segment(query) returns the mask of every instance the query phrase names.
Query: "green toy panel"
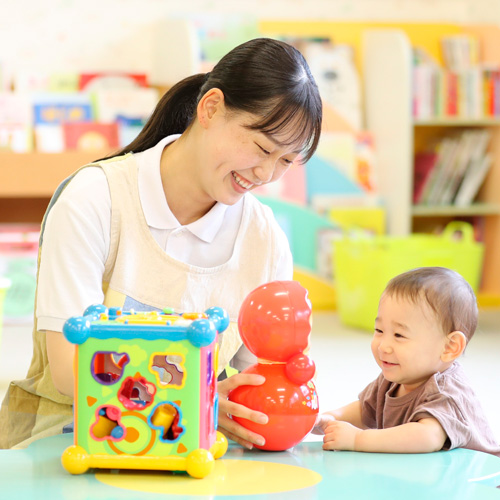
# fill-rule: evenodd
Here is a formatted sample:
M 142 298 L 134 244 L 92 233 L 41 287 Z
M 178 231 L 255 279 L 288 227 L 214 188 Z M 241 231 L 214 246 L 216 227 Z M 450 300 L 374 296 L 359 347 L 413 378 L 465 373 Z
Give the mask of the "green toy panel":
M 200 351 L 187 340 L 173 341 L 162 339 L 152 341 L 138 338 L 128 340 L 113 338 L 105 340 L 90 338 L 78 348 L 78 370 L 76 423 L 77 443 L 91 454 L 112 454 L 150 455 L 163 457 L 173 455 L 186 455 L 199 447 L 200 411 Z

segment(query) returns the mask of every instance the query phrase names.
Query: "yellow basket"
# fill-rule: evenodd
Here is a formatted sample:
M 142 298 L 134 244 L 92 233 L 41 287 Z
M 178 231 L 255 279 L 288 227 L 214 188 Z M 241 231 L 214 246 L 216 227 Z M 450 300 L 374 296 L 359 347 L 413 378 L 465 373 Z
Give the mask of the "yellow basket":
M 483 260 L 484 246 L 474 240 L 473 229 L 469 223 L 454 221 L 447 225 L 442 235 L 414 234 L 407 237 L 376 236 L 371 238 L 365 237 L 357 237 L 343 238 L 334 242 L 333 260 L 334 272 L 337 289 L 337 302 L 340 319 L 344 324 L 368 330 L 373 330 L 379 299 L 388 281 L 393 277 L 410 269 L 427 266 L 438 266 L 450 268 L 460 273 L 476 292 L 479 286 Z M 459 231 L 462 236 L 459 240 L 454 236 Z

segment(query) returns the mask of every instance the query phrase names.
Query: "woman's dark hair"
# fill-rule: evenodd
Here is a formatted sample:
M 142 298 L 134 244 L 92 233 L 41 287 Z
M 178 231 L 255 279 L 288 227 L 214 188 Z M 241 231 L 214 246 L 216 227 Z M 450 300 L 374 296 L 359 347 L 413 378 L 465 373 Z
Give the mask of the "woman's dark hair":
M 321 131 L 322 113 L 322 105 L 318 89 L 307 63 L 301 53 L 289 44 L 274 39 L 258 38 L 239 45 L 222 58 L 210 73 L 191 76 L 174 85 L 161 99 L 141 132 L 130 144 L 116 154 L 120 155 L 130 152 L 140 152 L 154 146 L 163 138 L 172 134 L 182 133 L 189 127 L 196 115 L 196 108 L 201 97 L 212 88 L 218 88 L 223 92 L 226 106 L 229 111 L 253 113 L 259 119 L 248 128 L 270 134 L 284 132 L 297 131 L 294 135 L 288 137 L 286 142 L 290 144 L 301 141 L 304 146 L 302 157 L 303 163 L 310 159 L 317 147 Z

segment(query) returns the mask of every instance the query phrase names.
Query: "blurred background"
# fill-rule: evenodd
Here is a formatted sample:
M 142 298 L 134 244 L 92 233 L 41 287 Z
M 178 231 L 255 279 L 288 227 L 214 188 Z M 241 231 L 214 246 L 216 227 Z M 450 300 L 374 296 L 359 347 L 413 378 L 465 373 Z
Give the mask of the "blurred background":
M 500 0 L 257 0 L 253 1 L 193 0 L 182 6 L 172 0 L 50 0 L 45 2 L 0 0 L 0 135 L 0 318 L 3 304 L 3 342 L 0 346 L 0 389 L 3 393 L 10 379 L 24 376 L 31 356 L 31 336 L 39 230 L 44 211 L 57 184 L 78 167 L 128 144 L 139 132 L 161 95 L 178 80 L 191 74 L 209 71 L 216 61 L 238 44 L 259 36 L 279 38 L 294 44 L 305 55 L 320 89 L 324 105 L 324 130 L 318 151 L 305 167 L 293 167 L 281 181 L 255 192 L 272 209 L 291 242 L 296 277 L 309 291 L 316 319 L 313 332 L 335 356 L 340 370 L 358 370 L 362 360 L 371 358 L 368 345 L 380 293 L 391 276 L 421 265 L 443 265 L 460 271 L 477 292 L 481 313 L 479 348 L 469 354 L 473 377 L 487 398 L 500 390 L 484 381 L 485 365 L 498 372 L 500 283 Z M 368 383 L 367 372 L 360 371 L 345 387 L 347 402 L 337 392 L 331 404 L 349 402 Z M 498 408 L 489 402 L 488 412 L 496 417 Z M 320 374 L 324 353 L 317 348 Z M 378 371 L 369 363 L 370 377 Z

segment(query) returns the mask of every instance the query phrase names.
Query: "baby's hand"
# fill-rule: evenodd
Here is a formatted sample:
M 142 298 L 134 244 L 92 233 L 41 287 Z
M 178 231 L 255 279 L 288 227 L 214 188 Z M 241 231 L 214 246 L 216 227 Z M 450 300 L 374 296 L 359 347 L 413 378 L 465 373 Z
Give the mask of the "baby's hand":
M 355 451 L 355 446 L 356 436 L 363 431 L 347 422 L 333 420 L 329 422 L 325 430 L 325 434 L 323 448 L 325 450 L 336 450 Z
M 312 431 L 313 434 L 322 435 L 324 435 L 327 427 L 330 422 L 335 421 L 335 417 L 333 415 L 326 413 L 317 416 L 316 421 L 314 427 Z

